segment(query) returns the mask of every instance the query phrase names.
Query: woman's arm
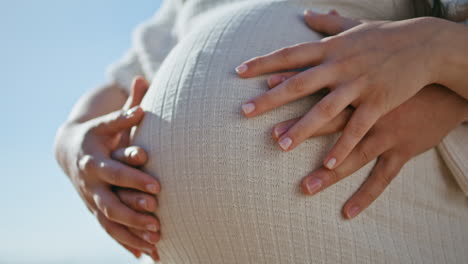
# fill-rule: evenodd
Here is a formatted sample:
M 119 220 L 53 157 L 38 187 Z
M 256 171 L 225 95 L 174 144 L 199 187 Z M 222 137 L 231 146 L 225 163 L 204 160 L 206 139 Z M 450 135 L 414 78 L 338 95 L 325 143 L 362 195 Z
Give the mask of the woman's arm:
M 444 85 L 458 94 L 468 100 L 468 27 L 465 25 L 439 19 L 437 19 L 443 29 L 440 35 L 437 39 L 437 50 L 433 53 L 437 62 L 434 72 L 435 78 L 434 82 Z
M 159 183 L 149 175 L 111 158 L 112 152 L 118 148 L 120 143 L 130 128 L 138 124 L 145 113 L 137 106 L 148 88 L 148 84 L 144 79 L 140 78 L 134 81 L 130 97 L 116 85 L 107 85 L 89 92 L 78 100 L 66 122 L 62 125 L 57 134 L 54 148 L 57 160 L 69 178 L 88 208 L 96 217 L 105 230 L 122 245 L 138 257 L 140 250 L 152 256 L 155 260 L 159 258 L 154 244 L 158 238 L 159 222 L 155 217 L 142 212 L 134 211 L 131 205 L 118 197 L 111 189 L 115 186 L 119 186 L 153 194 L 159 193 L 160 188 Z M 155 204 L 155 201 L 151 201 L 146 204 Z M 153 239 L 148 242 L 148 237 Z
M 92 90 L 87 93 L 80 98 L 72 109 L 72 110 L 66 122 L 64 123 L 81 123 L 89 120 L 98 116 L 100 116 L 122 108 L 129 95 L 125 90 L 125 89 L 114 83 L 115 84 L 109 84 L 103 85 Z
M 74 125 L 81 124 L 92 119 L 114 111 L 121 108 L 128 97 L 128 94 L 116 84 L 108 84 L 96 88 L 83 95 L 76 103 L 74 107 L 73 107 L 69 116 L 59 129 L 56 136 L 54 148 L 56 158 L 68 176 L 70 176 L 70 172 L 69 168 L 74 164 L 68 164 L 68 160 L 73 160 L 69 156 L 67 145 L 71 143 L 69 141 L 70 131 Z

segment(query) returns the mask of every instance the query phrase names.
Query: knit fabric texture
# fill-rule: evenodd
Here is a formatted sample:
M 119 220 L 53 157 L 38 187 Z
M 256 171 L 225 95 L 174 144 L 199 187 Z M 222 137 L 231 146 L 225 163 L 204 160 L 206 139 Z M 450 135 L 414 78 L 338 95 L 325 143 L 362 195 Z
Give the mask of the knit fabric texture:
M 340 182 L 313 197 L 303 195 L 299 189 L 300 179 L 321 165 L 324 156 L 339 136 L 333 135 L 309 139 L 292 151 L 285 153 L 279 150 L 271 138 L 271 128 L 274 124 L 304 114 L 320 99 L 320 95 L 312 95 L 276 109 L 254 119 L 245 119 L 240 112 L 241 103 L 267 90 L 266 81 L 267 75 L 249 79 L 238 78 L 233 69 L 247 59 L 287 46 L 303 42 L 320 40 L 323 36 L 309 29 L 303 22 L 302 13 L 307 8 L 320 12 L 336 9 L 341 15 L 359 18 L 397 20 L 412 17 L 410 0 L 379 1 L 361 0 L 292 1 L 278 0 L 241 1 L 189 0 L 184 2 L 171 0 L 165 2 L 154 18 L 137 29 L 132 50 L 109 71 L 113 79 L 127 89 L 134 75 L 143 75 L 152 80 L 150 88 L 141 105 L 147 112 L 132 141 L 149 151 L 150 160 L 143 169 L 158 179 L 163 187 L 158 197 L 159 207 L 155 213 L 161 221 L 162 239 L 157 245 L 163 263 L 270 263 L 466 263 L 468 259 L 468 220 L 467 199 L 440 155 L 434 148 L 408 162 L 384 193 L 358 217 L 350 221 L 341 217 L 342 204 L 356 191 L 372 170 L 375 160 Z

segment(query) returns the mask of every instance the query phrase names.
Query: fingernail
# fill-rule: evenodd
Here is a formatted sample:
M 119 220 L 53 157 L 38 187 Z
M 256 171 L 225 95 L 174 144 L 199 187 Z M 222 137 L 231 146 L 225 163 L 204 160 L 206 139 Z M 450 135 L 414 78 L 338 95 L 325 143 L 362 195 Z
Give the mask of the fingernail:
M 153 250 L 149 248 L 143 248 L 142 251 L 143 251 L 149 255 L 151 255 L 153 252 Z
M 139 106 L 136 106 L 126 111 L 125 116 L 128 118 L 132 117 L 135 113 L 138 110 Z
M 138 204 L 139 202 L 140 207 L 147 209 L 148 209 L 147 206 L 146 200 L 144 199 L 139 199 Z
M 156 232 L 158 231 L 157 226 L 153 224 L 150 224 L 146 226 L 146 230 L 147 229 L 150 231 Z
M 150 234 L 148 233 L 144 233 L 143 235 L 143 239 L 148 242 L 153 244 L 155 242 L 152 242 L 150 238 Z
M 235 71 L 239 74 L 241 74 L 247 71 L 248 67 L 246 64 L 243 64 L 235 68 Z
M 304 15 L 307 16 L 311 16 L 315 14 L 316 13 L 308 9 L 307 8 L 304 12 Z
M 288 130 L 288 126 L 286 125 L 280 125 L 282 126 L 275 127 L 274 130 L 274 134 L 276 138 L 279 138 L 282 134 Z
M 132 149 L 130 153 L 130 157 L 134 158 L 134 157 L 138 155 L 138 149 L 134 148 L 135 149 Z
M 361 208 L 359 206 L 355 205 L 353 206 L 348 210 L 348 214 L 349 218 L 353 218 L 354 217 L 360 212 Z
M 331 158 L 331 160 L 330 158 L 326 164 L 326 167 L 329 169 L 333 169 L 333 168 L 335 165 L 337 160 L 335 159 L 337 158 Z
M 280 140 L 279 145 L 282 149 L 286 151 L 291 145 L 292 143 L 292 139 L 288 137 L 286 137 Z
M 310 194 L 314 194 L 321 188 L 322 184 L 322 180 L 317 178 L 312 178 L 312 179 L 308 181 L 306 185 L 308 190 Z
M 156 193 L 157 192 L 157 188 L 155 184 L 148 184 L 147 186 L 146 184 L 146 188 L 149 192 L 153 193 Z
M 248 114 L 254 111 L 255 109 L 255 105 L 252 103 L 245 103 L 247 104 L 243 104 L 242 107 L 241 107 L 244 114 Z

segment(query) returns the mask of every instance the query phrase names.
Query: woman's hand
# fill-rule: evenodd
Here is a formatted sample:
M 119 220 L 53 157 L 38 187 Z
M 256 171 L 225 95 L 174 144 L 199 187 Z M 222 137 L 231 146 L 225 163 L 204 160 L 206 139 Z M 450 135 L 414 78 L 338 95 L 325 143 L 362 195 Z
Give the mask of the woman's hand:
M 438 85 L 431 85 L 424 88 L 413 97 L 381 118 L 376 123 L 342 163 L 341 165 L 332 170 L 322 167 L 305 177 L 300 184 L 305 194 L 314 195 L 358 170 L 377 157 L 377 162 L 370 175 L 360 188 L 347 202 L 343 208 L 343 213 L 346 218 L 354 217 L 368 207 L 385 189 L 396 176 L 405 163 L 417 155 L 435 146 L 454 128 L 468 117 L 468 101 L 446 88 Z M 346 109 L 329 123 L 317 130 L 313 136 L 319 136 L 338 132 L 343 128 L 351 115 L 352 109 Z M 281 138 L 283 131 L 299 122 L 300 118 L 295 118 L 275 125 L 272 133 L 275 140 Z M 269 84 L 273 87 L 279 83 L 270 80 Z
M 155 196 L 135 189 L 113 186 L 113 190 L 123 203 L 132 209 L 138 212 L 148 214 L 154 213 L 157 208 L 157 201 Z M 131 146 L 127 147 L 124 147 L 112 152 L 112 158 L 129 166 L 138 167 L 142 166 L 147 163 L 148 157 L 146 151 L 140 147 L 136 146 Z M 127 227 L 130 232 L 149 243 L 155 244 L 161 239 L 161 226 L 157 232 L 148 231 L 146 232 L 131 227 Z M 140 249 L 126 247 L 130 251 L 138 258 L 141 254 Z M 155 261 L 159 261 L 159 254 L 156 247 L 155 250 L 151 256 Z
M 63 126 L 59 131 L 55 147 L 57 159 L 91 212 L 96 215 L 100 223 L 107 232 L 122 245 L 138 257 L 140 250 L 157 259 L 157 251 L 154 245 L 142 239 L 148 234 L 153 237 L 159 229 L 159 222 L 155 216 L 135 211 L 126 206 L 113 191 L 114 186 L 118 186 L 152 194 L 157 194 L 160 190 L 160 184 L 151 176 L 127 165 L 112 159 L 111 153 L 119 147 L 129 130 L 140 122 L 144 115 L 143 110 L 136 105 L 128 111 L 125 108 L 139 103 L 149 84 L 140 78 L 135 80 L 132 94 L 127 104 L 122 110 L 98 117 L 82 123 L 73 123 Z M 121 192 L 121 197 L 126 197 Z
M 266 73 L 309 67 L 311 68 L 293 76 L 274 88 L 243 104 L 242 109 L 246 117 L 254 117 L 272 109 L 311 94 L 323 88 L 328 88 L 331 92 L 318 103 L 304 116 L 284 133 L 277 144 L 285 151 L 291 150 L 307 138 L 315 134 L 318 130 L 339 115 L 349 104 L 356 108 L 338 141 L 325 158 L 324 164 L 328 169 L 333 169 L 340 165 L 378 119 L 413 96 L 424 86 L 433 83 L 434 71 L 431 58 L 437 33 L 443 29 L 436 18 L 419 18 L 395 22 L 385 21 L 361 22 L 341 17 L 332 12 L 326 15 L 319 15 L 309 11 L 306 16 L 306 22 L 312 29 L 328 34 L 340 34 L 325 38 L 318 42 L 304 43 L 281 49 L 267 55 L 251 59 L 235 69 L 241 77 L 247 78 Z

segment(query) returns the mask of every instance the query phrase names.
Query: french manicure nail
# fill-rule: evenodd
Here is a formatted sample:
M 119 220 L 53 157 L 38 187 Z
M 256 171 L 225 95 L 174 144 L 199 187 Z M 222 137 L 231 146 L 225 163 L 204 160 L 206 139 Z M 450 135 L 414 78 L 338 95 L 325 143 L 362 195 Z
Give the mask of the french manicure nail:
M 243 64 L 235 68 L 235 71 L 239 74 L 241 74 L 247 71 L 248 67 L 247 65 Z
M 279 145 L 282 149 L 286 151 L 291 145 L 292 143 L 292 139 L 288 137 L 286 137 L 280 140 Z
M 146 184 L 146 188 L 149 192 L 153 193 L 156 193 L 157 191 L 156 185 L 154 184 L 148 184 L 147 186 Z
M 304 12 L 304 15 L 307 16 L 311 16 L 315 14 L 316 14 L 316 13 L 308 9 L 307 8 Z
M 337 161 L 336 158 L 331 158 L 331 160 L 330 158 L 326 164 L 326 167 L 329 169 L 333 169 L 333 168 L 335 165 Z
M 348 211 L 348 216 L 351 218 L 355 217 L 360 211 L 361 210 L 359 206 L 355 205 L 351 207 Z
M 146 230 L 147 229 L 150 231 L 156 232 L 158 231 L 157 226 L 153 224 L 150 224 L 146 226 Z
M 248 114 L 254 111 L 255 109 L 255 105 L 252 103 L 245 103 L 247 104 L 243 104 L 241 108 L 244 113 L 244 114 Z
M 322 184 L 322 180 L 318 178 L 313 178 L 307 182 L 307 188 L 310 194 L 314 194 L 321 188 Z
M 136 106 L 130 109 L 125 112 L 125 116 L 128 118 L 132 117 L 138 109 L 139 107 L 140 106 Z

